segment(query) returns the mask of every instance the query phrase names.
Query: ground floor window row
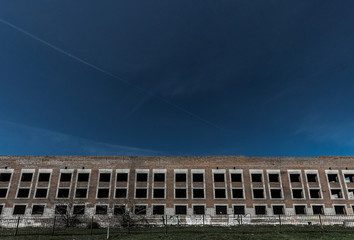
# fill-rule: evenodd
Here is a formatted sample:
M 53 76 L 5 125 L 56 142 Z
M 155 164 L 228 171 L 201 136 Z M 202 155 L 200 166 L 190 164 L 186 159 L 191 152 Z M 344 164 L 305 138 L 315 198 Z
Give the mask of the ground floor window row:
M 129 212 L 136 215 L 163 215 L 167 214 L 165 207 L 165 205 L 154 205 L 149 209 L 146 204 L 136 204 L 128 210 L 126 205 L 114 205 L 112 209 L 107 205 L 99 205 L 99 204 L 94 207 L 94 212 L 90 211 L 91 214 L 104 215 L 122 215 Z M 208 212 L 208 214 L 219 215 L 229 215 L 227 214 L 242 215 L 248 214 L 255 215 L 283 215 L 287 214 L 284 205 L 273 205 L 270 209 L 265 205 L 254 205 L 253 209 L 246 209 L 245 205 L 233 205 L 231 214 L 226 205 L 215 205 L 214 208 L 213 213 Z M 54 212 L 57 215 L 83 215 L 88 213 L 85 205 L 77 204 L 78 205 L 59 204 L 55 205 Z M 31 209 L 25 204 L 15 204 L 12 209 L 12 215 L 23 215 L 27 214 L 36 215 L 43 215 L 46 207 L 44 204 L 33 204 Z M 206 207 L 205 205 L 193 205 L 191 211 L 193 212 L 188 211 L 187 205 L 174 205 L 174 212 L 169 212 L 170 215 L 188 215 L 186 214 L 202 215 L 207 214 Z M 324 205 L 311 205 L 311 208 L 307 208 L 306 205 L 295 205 L 291 214 L 302 215 L 310 214 L 317 215 L 321 215 L 325 214 Z M 344 215 L 354 213 L 354 204 L 351 209 L 346 209 L 346 205 L 333 205 L 332 213 L 338 215 Z M 0 205 L 0 216 L 2 213 L 5 205 Z

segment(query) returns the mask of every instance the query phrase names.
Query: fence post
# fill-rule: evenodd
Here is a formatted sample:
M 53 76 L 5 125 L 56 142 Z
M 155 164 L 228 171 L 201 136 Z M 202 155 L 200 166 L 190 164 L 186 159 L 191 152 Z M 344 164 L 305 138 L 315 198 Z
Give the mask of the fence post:
M 19 225 L 20 219 L 20 218 L 19 216 L 17 220 L 16 228 L 14 236 L 17 236 L 18 232 Z
M 205 215 L 203 213 L 203 232 L 205 232 Z
M 128 234 L 130 234 L 130 230 L 131 220 L 130 214 L 129 212 L 128 223 Z
M 321 232 L 323 232 L 323 227 L 321 215 L 319 215 L 319 219 L 321 228 Z
M 279 219 L 279 225 L 280 229 L 279 232 L 282 233 L 282 228 L 281 215 L 278 215 Z
M 167 234 L 167 214 L 165 217 L 165 234 Z
M 90 235 L 92 235 L 93 229 L 93 215 L 91 218 L 90 231 Z
M 56 220 L 56 216 L 54 216 L 53 221 L 52 234 L 52 236 L 54 236 L 55 230 Z

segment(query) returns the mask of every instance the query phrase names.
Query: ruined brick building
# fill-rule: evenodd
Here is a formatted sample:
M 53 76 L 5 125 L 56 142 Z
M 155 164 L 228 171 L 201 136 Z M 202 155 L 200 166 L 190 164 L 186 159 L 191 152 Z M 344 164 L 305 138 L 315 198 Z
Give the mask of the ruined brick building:
M 202 214 L 215 215 L 238 214 L 261 215 L 288 214 L 352 214 L 354 210 L 354 157 L 261 157 L 227 156 L 183 157 L 178 156 L 158 157 L 133 157 L 123 156 L 105 157 L 83 156 L 0 156 L 0 217 L 9 216 L 50 216 L 70 210 L 75 214 L 94 215 L 115 215 L 128 210 L 135 214 L 158 215 L 185 215 Z

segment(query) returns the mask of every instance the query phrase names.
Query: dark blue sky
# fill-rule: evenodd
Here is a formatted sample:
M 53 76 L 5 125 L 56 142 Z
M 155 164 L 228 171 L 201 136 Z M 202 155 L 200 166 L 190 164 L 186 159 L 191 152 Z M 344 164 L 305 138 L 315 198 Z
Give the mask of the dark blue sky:
M 354 155 L 354 0 L 335 1 L 298 0 L 288 1 L 181 0 L 175 1 L 131 0 L 127 1 L 57 0 L 0 0 L 0 154 L 5 155 L 217 155 L 286 156 Z

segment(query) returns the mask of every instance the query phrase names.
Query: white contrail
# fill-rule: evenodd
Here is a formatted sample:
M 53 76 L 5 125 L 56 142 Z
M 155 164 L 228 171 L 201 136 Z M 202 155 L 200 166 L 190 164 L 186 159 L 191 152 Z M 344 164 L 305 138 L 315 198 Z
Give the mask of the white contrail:
M 96 70 L 122 82 L 129 86 L 145 93 L 173 107 L 178 110 L 187 114 L 207 124 L 220 130 L 223 130 L 219 126 L 193 113 L 171 102 L 166 99 L 159 96 L 153 93 L 148 90 L 138 86 L 133 85 L 128 81 L 114 74 L 88 62 L 83 59 L 72 54 L 40 38 L 21 28 L 16 26 L 9 22 L 1 18 L 0 17 L 0 22 L 26 35 L 34 39 L 55 50 L 63 54 Z

